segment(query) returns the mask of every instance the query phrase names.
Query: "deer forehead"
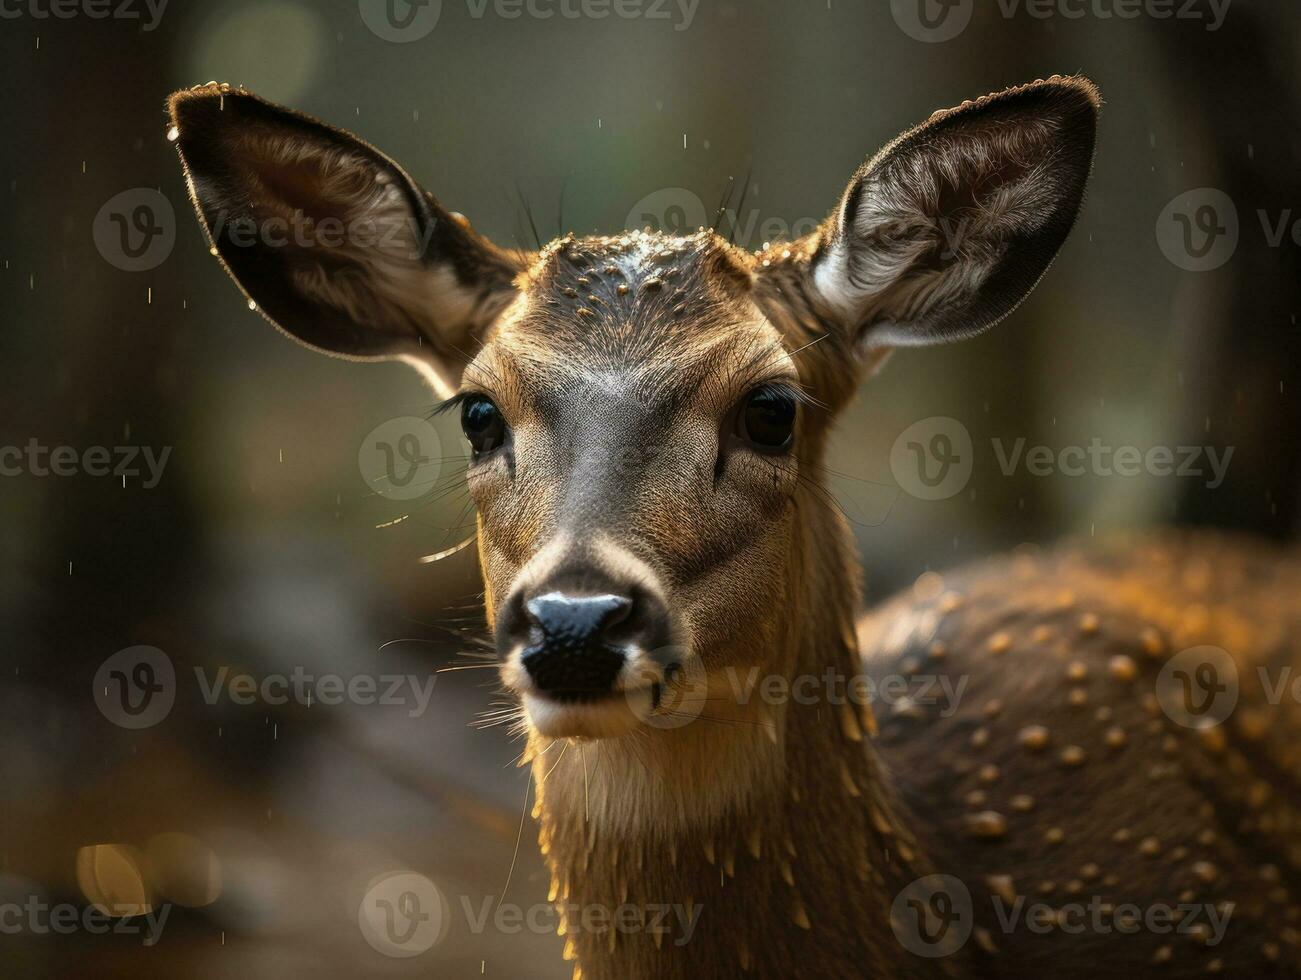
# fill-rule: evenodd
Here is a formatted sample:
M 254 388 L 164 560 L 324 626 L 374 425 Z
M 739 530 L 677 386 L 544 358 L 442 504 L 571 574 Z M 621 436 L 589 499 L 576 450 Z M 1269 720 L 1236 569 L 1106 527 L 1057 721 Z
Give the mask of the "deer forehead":
M 521 279 L 522 291 L 500 318 L 465 374 L 467 383 L 556 415 L 562 406 L 624 414 L 669 413 L 689 403 L 711 414 L 722 410 L 747 386 L 759 381 L 798 377 L 781 335 L 750 298 L 751 274 L 748 256 L 709 231 L 682 238 L 638 232 L 616 237 L 564 238 L 549 243 Z

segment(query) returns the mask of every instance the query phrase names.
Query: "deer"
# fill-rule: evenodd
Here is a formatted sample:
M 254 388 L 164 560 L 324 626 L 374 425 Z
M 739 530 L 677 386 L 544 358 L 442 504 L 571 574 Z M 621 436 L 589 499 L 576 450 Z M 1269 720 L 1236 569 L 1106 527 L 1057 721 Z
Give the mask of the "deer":
M 845 517 L 826 501 L 828 435 L 842 409 L 894 350 L 971 338 L 1009 316 L 1040 281 L 1077 220 L 1092 167 L 1102 98 L 1088 78 L 1054 75 L 938 111 L 860 165 L 829 216 L 810 235 L 748 251 L 708 228 L 682 237 L 648 230 L 558 238 L 534 251 L 497 247 L 363 139 L 237 88 L 211 83 L 169 97 L 170 132 L 210 248 L 256 310 L 296 342 L 340 358 L 408 363 L 461 420 L 494 662 L 518 712 L 533 778 L 534 817 L 574 978 L 1044 976 L 1301 976 L 1301 705 L 1270 695 L 1297 665 L 1301 566 L 1285 550 L 1213 532 L 1163 531 L 1024 549 L 918 582 L 865 614 L 859 563 Z M 1200 645 L 1218 648 L 1236 674 L 1233 711 L 1208 725 L 1166 709 L 1161 676 L 1205 677 L 1179 658 Z M 952 703 L 926 697 L 759 696 L 736 679 L 837 678 L 849 688 L 929 677 L 964 693 Z M 247 233 L 276 222 L 308 229 L 291 240 Z M 327 221 L 369 234 L 322 235 Z

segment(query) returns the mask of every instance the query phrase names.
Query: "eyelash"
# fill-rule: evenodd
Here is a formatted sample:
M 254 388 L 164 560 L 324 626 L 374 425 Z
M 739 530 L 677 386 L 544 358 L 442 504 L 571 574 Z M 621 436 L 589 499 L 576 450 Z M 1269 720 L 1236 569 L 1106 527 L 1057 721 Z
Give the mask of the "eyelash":
M 488 397 L 485 393 L 472 390 L 465 390 L 454 395 L 435 406 L 430 415 L 431 419 L 448 413 L 460 407 L 468 398 L 481 395 Z

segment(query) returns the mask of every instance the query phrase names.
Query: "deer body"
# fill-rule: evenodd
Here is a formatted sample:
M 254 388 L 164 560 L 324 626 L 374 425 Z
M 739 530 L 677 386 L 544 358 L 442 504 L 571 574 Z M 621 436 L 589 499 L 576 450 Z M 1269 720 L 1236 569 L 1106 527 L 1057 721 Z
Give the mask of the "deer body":
M 861 629 L 866 668 L 876 676 L 936 672 L 969 679 L 958 710 L 944 717 L 945 704 L 882 710 L 877 748 L 918 821 L 932 865 L 961 879 L 972 893 L 977 946 L 987 972 L 997 976 L 1088 975 L 1111 972 L 1141 976 L 1296 976 L 1301 959 L 1300 844 L 1301 711 L 1295 701 L 1271 702 L 1278 678 L 1291 675 L 1300 661 L 1301 562 L 1266 546 L 1207 534 L 1167 534 L 1010 556 L 936 579 L 878 609 Z M 1161 672 L 1207 643 L 1234 654 L 1238 706 L 1221 725 L 1189 728 L 1166 714 Z M 1010 932 L 1000 921 L 1018 902 L 1064 918 L 1047 928 L 1033 928 L 1022 918 Z M 1170 912 L 1167 922 L 1122 933 L 1116 910 L 1128 907 L 1147 919 Z
M 1054 77 L 938 113 L 860 167 L 829 219 L 815 233 L 752 255 L 713 235 L 564 238 L 528 255 L 497 250 L 383 155 L 354 136 L 220 85 L 176 93 L 169 105 L 193 200 L 216 253 L 259 311 L 303 344 L 355 359 L 399 359 L 416 366 L 460 417 L 472 451 L 466 479 L 478 511 L 479 556 L 504 685 L 518 699 L 534 775 L 540 840 L 564 914 L 565 954 L 585 978 L 1020 976 L 1122 969 L 1129 975 L 1297 975 L 1297 706 L 1263 712 L 1260 686 L 1242 681 L 1245 731 L 1176 732 L 1152 710 L 1151 675 L 1182 642 L 1223 642 L 1243 667 L 1296 665 L 1296 565 L 1221 546 L 1046 557 L 1027 573 L 1028 558 L 923 583 L 859 624 L 858 560 L 821 479 L 828 431 L 836 414 L 892 349 L 958 339 L 986 329 L 1011 312 L 1041 277 L 1072 227 L 1091 165 L 1099 97 L 1089 81 Z M 739 696 L 735 678 L 879 680 L 928 674 L 963 694 L 945 712 L 920 699 L 885 704 Z M 1063 905 L 1096 895 L 1101 905 L 1205 904 L 1216 912 L 1182 932 L 1078 931 Z M 308 232 L 276 246 L 240 231 L 290 219 Z M 1042 932 L 1016 911 L 1033 897 L 1059 925 Z M 328 220 L 345 229 L 369 224 L 367 239 L 315 236 Z

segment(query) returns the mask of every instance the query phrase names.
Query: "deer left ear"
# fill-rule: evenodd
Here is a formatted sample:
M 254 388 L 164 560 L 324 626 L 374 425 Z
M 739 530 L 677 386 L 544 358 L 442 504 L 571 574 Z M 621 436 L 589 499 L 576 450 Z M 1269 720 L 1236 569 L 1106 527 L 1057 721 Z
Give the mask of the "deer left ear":
M 975 335 L 1003 319 L 1026 297 L 1046 271 L 1076 219 L 1092 164 L 1100 96 L 1088 79 L 1059 77 L 1000 92 L 933 115 L 930 120 L 895 140 L 859 169 L 823 230 L 812 262 L 812 292 L 851 333 L 859 352 L 945 342 Z
M 193 202 L 215 253 L 258 311 L 283 331 L 312 349 L 359 360 L 400 359 L 416 367 L 442 396 L 452 394 L 481 337 L 516 295 L 515 278 L 524 266 L 522 257 L 496 248 L 416 184 L 397 163 L 355 136 L 240 90 L 214 84 L 174 93 L 169 101 L 173 132 Z

